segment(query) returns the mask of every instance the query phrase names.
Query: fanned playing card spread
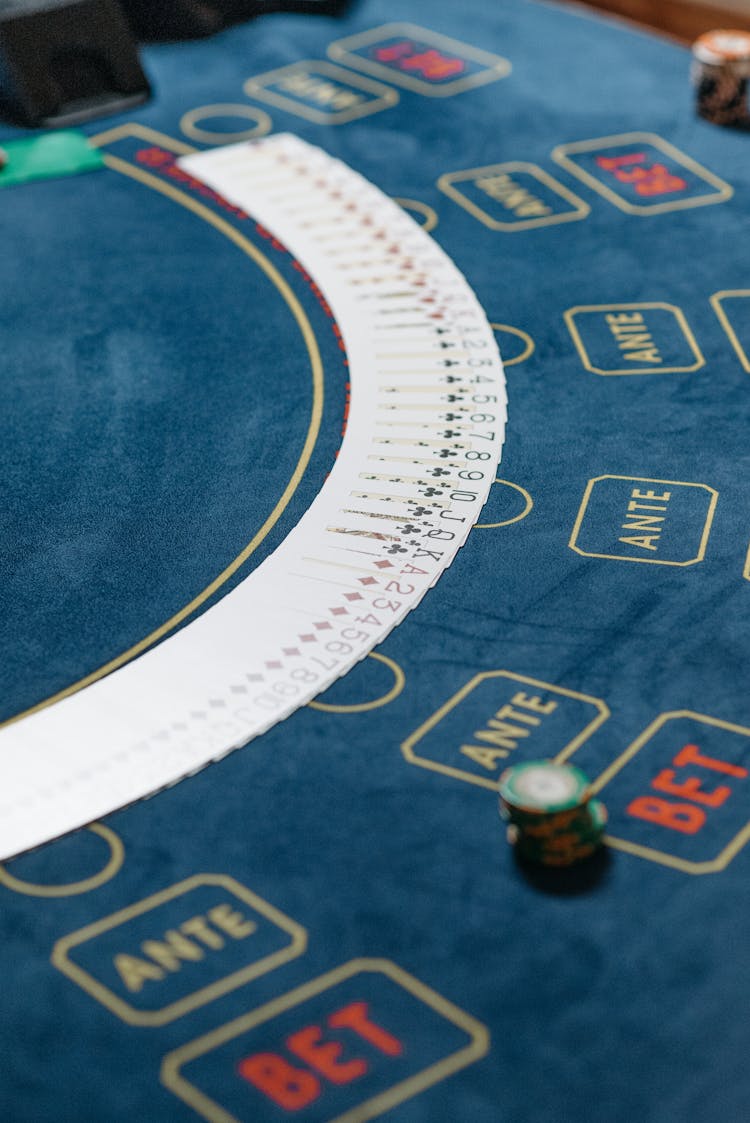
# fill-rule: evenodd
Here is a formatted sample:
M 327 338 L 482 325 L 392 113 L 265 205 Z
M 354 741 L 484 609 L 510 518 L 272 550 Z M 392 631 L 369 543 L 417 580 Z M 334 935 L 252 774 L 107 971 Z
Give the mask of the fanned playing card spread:
M 433 240 L 394 202 L 347 166 L 291 135 L 284 134 L 182 158 L 181 167 L 248 213 L 287 245 L 317 284 L 340 326 L 350 369 L 351 404 L 344 441 L 331 474 L 307 512 L 274 553 L 215 606 L 154 649 L 86 689 L 5 728 L 0 735 L 4 765 L 0 831 L 0 860 L 56 837 L 176 781 L 247 742 L 313 698 L 373 649 L 419 600 L 452 561 L 476 520 L 495 476 L 503 441 L 506 407 L 503 370 L 491 328 L 467 281 Z

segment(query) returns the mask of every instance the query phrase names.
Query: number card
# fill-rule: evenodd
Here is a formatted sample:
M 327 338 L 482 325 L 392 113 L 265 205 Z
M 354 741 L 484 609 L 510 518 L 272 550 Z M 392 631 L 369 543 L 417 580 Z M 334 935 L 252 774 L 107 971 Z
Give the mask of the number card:
M 349 365 L 351 400 L 345 435 L 334 468 L 307 511 L 276 551 L 220 601 L 160 645 L 84 690 L 7 728 L 1 733 L 7 761 L 0 815 L 0 859 L 61 834 L 174 781 L 246 742 L 319 694 L 381 642 L 439 578 L 466 539 L 494 481 L 504 435 L 506 404 L 504 377 L 492 329 L 468 284 L 444 252 L 396 203 L 344 165 L 295 137 L 282 135 L 181 158 L 179 171 L 257 222 L 287 246 L 317 286 L 337 325 Z

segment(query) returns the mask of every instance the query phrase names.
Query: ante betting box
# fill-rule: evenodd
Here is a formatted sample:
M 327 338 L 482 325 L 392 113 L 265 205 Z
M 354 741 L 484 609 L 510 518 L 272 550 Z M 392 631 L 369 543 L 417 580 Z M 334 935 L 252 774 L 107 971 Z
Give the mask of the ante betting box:
M 746 419 L 750 369 L 750 137 L 695 116 L 687 50 L 620 24 L 549 4 L 363 0 L 341 18 L 269 15 L 202 41 L 144 48 L 154 100 L 124 116 L 90 125 L 82 175 L 11 182 L 13 159 L 0 173 L 3 523 L 0 864 L 0 1118 L 11 1123 L 154 1121 L 232 1123 L 515 1123 L 723 1121 L 747 1115 L 748 889 L 750 822 L 750 494 Z M 507 845 L 497 789 L 506 768 L 542 759 L 581 768 L 608 817 L 604 849 L 570 869 L 536 868 Z M 27 135 L 3 127 L 0 143 L 10 153 Z

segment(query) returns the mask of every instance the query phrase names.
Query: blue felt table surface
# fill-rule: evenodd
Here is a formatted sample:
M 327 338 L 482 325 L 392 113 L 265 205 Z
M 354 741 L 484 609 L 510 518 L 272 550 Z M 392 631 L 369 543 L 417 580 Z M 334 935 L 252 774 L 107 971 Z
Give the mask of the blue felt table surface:
M 98 671 L 172 620 L 176 628 L 249 573 L 282 539 L 323 485 L 341 439 L 348 373 L 332 324 L 309 282 L 251 220 L 201 200 L 256 248 L 254 259 L 180 199 L 199 197 L 167 171 L 180 145 L 208 146 L 182 130 L 188 113 L 206 129 L 238 131 L 270 116 L 273 131 L 293 131 L 356 168 L 388 194 L 435 211 L 434 236 L 470 280 L 508 358 L 509 421 L 500 479 L 458 559 L 410 618 L 326 696 L 215 766 L 80 833 L 0 867 L 0 1118 L 12 1123 L 226 1120 L 363 1120 L 381 1112 L 395 1123 L 674 1123 L 744 1119 L 747 1111 L 748 892 L 750 799 L 748 394 L 750 390 L 750 137 L 701 122 L 693 113 L 687 50 L 615 22 L 524 0 L 362 1 L 343 19 L 270 15 L 206 41 L 148 46 L 142 53 L 155 98 L 127 116 L 86 126 L 109 159 L 104 171 L 0 191 L 0 318 L 5 371 L 0 386 L 0 639 L 3 655 L 0 719 L 9 719 Z M 441 97 L 404 85 L 404 69 L 367 76 L 399 94 L 398 102 L 344 124 L 325 123 L 242 90 L 246 80 L 303 60 L 329 61 L 330 43 L 399 20 L 426 28 L 424 51 L 479 48 L 512 63 L 509 75 Z M 564 754 L 603 780 L 612 842 L 597 867 L 555 878 L 519 869 L 505 840 L 492 787 L 506 762 Z M 258 264 L 259 254 L 291 285 L 324 359 L 323 420 L 306 470 L 294 477 L 314 411 L 310 353 L 287 301 Z M 294 1033 L 312 1025 L 368 1070 L 335 1082 L 293 1051 Z M 284 1108 L 282 1077 L 265 1092 L 239 1071 L 243 1059 L 269 1053 L 306 1073 L 307 1102 Z M 549 219 L 512 229 L 524 216 L 476 182 L 494 174 L 539 191 Z M 374 1042 L 326 1021 L 358 1001 L 391 1037 Z M 627 170 L 658 165 L 686 186 L 649 194 Z M 297 485 L 272 529 L 241 559 L 293 477 Z M 492 740 L 504 704 L 535 718 Z M 212 917 L 209 942 L 180 928 L 196 916 Z M 238 1019 L 238 1024 L 164 1064 L 164 1057 Z M 356 90 L 364 70 L 347 69 Z

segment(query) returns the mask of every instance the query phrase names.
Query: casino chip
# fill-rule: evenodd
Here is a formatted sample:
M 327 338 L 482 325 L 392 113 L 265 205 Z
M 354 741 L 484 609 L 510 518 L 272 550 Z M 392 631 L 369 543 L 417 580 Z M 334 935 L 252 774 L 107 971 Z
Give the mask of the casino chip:
M 693 46 L 692 80 L 696 90 L 696 109 L 699 116 L 714 124 L 741 129 L 750 129 L 750 107 L 748 103 L 748 80 L 750 76 L 750 33 L 744 31 L 719 29 L 708 32 L 698 38 Z
M 575 766 L 547 761 L 534 761 L 508 768 L 501 776 L 499 783 L 499 808 L 501 817 L 508 823 L 507 838 L 521 858 L 550 867 L 567 867 L 591 855 L 601 846 L 607 819 L 606 809 L 601 802 L 590 798 L 590 785 L 586 776 Z

